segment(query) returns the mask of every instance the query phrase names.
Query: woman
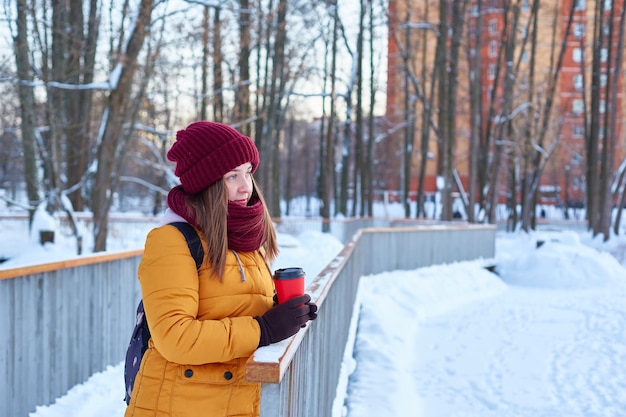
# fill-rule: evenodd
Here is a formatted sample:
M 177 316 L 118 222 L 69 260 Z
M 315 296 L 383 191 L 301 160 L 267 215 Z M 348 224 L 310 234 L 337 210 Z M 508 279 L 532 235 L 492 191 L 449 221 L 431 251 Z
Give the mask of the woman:
M 259 163 L 259 154 L 252 140 L 229 126 L 218 123 L 199 121 L 178 132 L 175 142 L 167 154 L 168 159 L 176 163 L 175 173 L 180 179 L 181 185 L 174 187 L 168 194 L 168 211 L 161 226 L 150 231 L 146 240 L 144 254 L 138 269 L 145 311 L 152 337 L 138 373 L 125 417 L 156 416 L 192 417 L 197 416 L 259 416 L 260 385 L 244 381 L 245 364 L 256 348 L 280 341 L 293 335 L 310 320 L 317 318 L 317 307 L 306 294 L 276 306 L 273 300 L 274 290 L 269 264 L 278 254 L 275 231 L 261 193 L 252 176 Z M 184 237 L 175 227 L 167 224 L 177 221 L 188 221 L 200 235 L 206 255 L 202 266 L 197 270 Z

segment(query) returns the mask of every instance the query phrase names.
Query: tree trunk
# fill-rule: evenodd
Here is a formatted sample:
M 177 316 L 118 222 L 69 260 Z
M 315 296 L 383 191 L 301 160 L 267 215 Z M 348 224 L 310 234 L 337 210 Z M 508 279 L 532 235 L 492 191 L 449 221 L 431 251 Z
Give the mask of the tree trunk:
M 341 144 L 341 167 L 339 191 L 339 197 L 336 205 L 335 206 L 335 212 L 347 217 L 348 213 L 347 208 L 348 204 L 350 161 L 350 153 L 352 138 L 351 130 L 352 128 L 352 121 L 351 117 L 352 113 L 352 91 L 351 86 L 348 86 L 348 90 L 346 93 L 346 119 L 343 124 L 343 132 L 342 136 L 343 140 Z
M 364 209 L 365 197 L 363 191 L 363 93 L 363 71 L 364 49 L 364 35 L 365 29 L 364 22 L 366 11 L 365 0 L 359 0 L 360 7 L 358 37 L 357 40 L 357 72 L 356 70 L 357 84 L 356 88 L 357 92 L 356 116 L 355 137 L 354 141 L 355 145 L 354 159 L 353 190 L 353 197 L 352 216 L 357 216 L 357 207 L 359 207 L 358 214 L 364 216 Z
M 333 150 L 334 146 L 335 114 L 336 86 L 337 48 L 339 19 L 336 7 L 333 7 L 333 28 L 331 48 L 331 69 L 330 74 L 331 78 L 330 107 L 330 114 L 324 140 L 325 145 L 324 147 L 325 153 L 323 156 L 323 165 L 320 174 L 322 179 L 321 184 L 321 201 L 320 214 L 324 220 L 322 224 L 322 232 L 330 232 L 330 210 L 333 185 L 334 163 L 334 154 Z
M 450 49 L 450 54 L 449 71 L 445 73 L 448 79 L 446 82 L 446 110 L 444 113 L 446 117 L 445 121 L 447 134 L 444 138 L 447 142 L 445 148 L 445 162 L 443 170 L 444 182 L 444 191 L 442 195 L 442 220 L 452 220 L 452 196 L 454 181 L 454 172 L 456 168 L 455 154 L 456 148 L 456 107 L 458 84 L 458 70 L 459 52 L 461 44 L 461 36 L 463 32 L 465 9 L 468 0 L 454 0 L 452 10 L 452 35 Z
M 221 50 L 222 43 L 221 28 L 221 7 L 216 7 L 214 11 L 213 37 L 212 41 L 213 49 L 213 76 L 214 80 L 213 93 L 214 97 L 213 106 L 213 117 L 215 122 L 226 122 L 224 118 L 223 78 L 222 67 L 223 58 Z
M 249 80 L 250 82 L 250 65 L 249 60 L 251 47 L 250 24 L 250 15 L 247 11 L 250 9 L 249 0 L 240 0 L 240 9 L 243 11 L 239 13 L 239 23 L 240 47 L 238 64 L 239 70 L 239 79 L 237 88 L 235 120 L 242 123 L 240 131 L 247 136 L 251 136 L 252 132 L 252 125 L 249 120 L 251 116 Z
M 292 197 L 292 175 L 290 174 L 292 171 L 293 149 L 295 120 L 290 117 L 288 131 L 286 139 L 286 148 L 287 152 L 286 157 L 286 172 L 288 173 L 285 177 L 285 184 L 284 188 L 285 192 L 284 198 L 285 202 L 285 215 L 289 217 L 290 211 L 290 204 Z M 304 172 L 307 173 L 306 169 Z
M 276 217 L 280 217 L 280 198 L 281 192 L 279 178 L 280 180 L 280 162 L 279 153 L 281 148 L 280 143 L 281 100 L 283 91 L 285 60 L 285 48 L 287 40 L 286 30 L 287 0 L 279 0 L 277 14 L 276 26 L 277 30 L 274 45 L 272 69 L 272 73 L 270 81 L 270 103 L 268 109 L 268 123 L 267 134 L 271 144 L 270 153 L 271 157 L 270 170 L 271 187 L 267 203 L 271 214 Z
M 110 91 L 102 123 L 97 152 L 97 170 L 95 180 L 92 211 L 94 215 L 94 252 L 106 251 L 106 240 L 108 232 L 108 214 L 112 204 L 116 186 L 116 182 L 111 180 L 115 173 L 113 169 L 116 162 L 120 164 L 125 155 L 119 151 L 122 139 L 128 135 L 124 130 L 125 123 L 133 121 L 128 120 L 126 112 L 131 92 L 131 86 L 137 67 L 137 58 L 143 46 L 146 34 L 150 24 L 153 2 L 149 0 L 142 0 L 135 25 L 128 41 L 126 50 L 120 51 L 118 62 L 121 70 L 117 85 Z
M 547 87 L 545 95 L 545 103 L 542 114 L 539 116 L 540 122 L 536 137 L 536 142 L 532 147 L 534 150 L 530 159 L 530 171 L 526 174 L 528 179 L 527 189 L 527 193 L 521 197 L 522 201 L 522 229 L 527 230 L 531 228 L 536 205 L 538 189 L 543 169 L 553 150 L 558 142 L 559 134 L 555 135 L 555 139 L 553 141 L 552 150 L 546 151 L 545 140 L 550 125 L 552 108 L 555 100 L 556 90 L 562 66 L 563 59 L 567 48 L 567 40 L 571 31 L 576 2 L 572 2 L 565 31 L 560 46 L 556 59 L 551 58 L 551 63 Z M 557 50 L 556 32 L 558 25 L 558 19 L 555 19 L 552 41 L 552 52 Z M 559 13 L 555 11 L 555 17 Z M 557 5 L 554 10 L 558 10 Z
M 600 54 L 604 40 L 602 9 L 604 1 L 597 1 L 595 9 L 593 28 L 594 33 L 593 40 L 592 72 L 589 113 L 589 128 L 587 132 L 586 144 L 587 156 L 586 160 L 587 166 L 586 176 L 587 192 L 587 218 L 589 226 L 595 236 L 598 232 L 600 203 L 600 194 L 599 172 L 600 168 L 599 153 L 599 145 L 600 119 L 598 110 L 600 101 L 600 93 L 602 89 L 600 85 L 600 77 L 601 69 Z
M 261 161 L 264 161 L 255 174 L 261 188 L 265 189 L 271 186 L 269 172 L 271 144 L 267 135 L 268 101 L 269 76 L 271 71 L 270 67 L 271 55 L 271 34 L 273 30 L 271 23 L 271 17 L 262 14 L 263 8 L 261 0 L 257 4 L 257 8 L 261 13 L 258 18 L 258 26 L 257 30 L 259 39 L 264 39 L 264 48 L 258 47 L 256 57 L 256 76 L 257 82 L 256 87 L 256 91 L 262 94 L 255 94 L 255 105 L 257 117 L 255 125 L 255 143 L 259 151 Z M 268 6 L 271 15 L 273 7 L 273 0 L 270 0 Z M 264 60 L 262 56 L 262 48 L 266 51 Z
M 83 212 L 86 203 L 82 185 L 84 184 L 88 169 L 92 146 L 92 133 L 91 129 L 93 101 L 93 89 L 80 90 L 78 97 L 77 115 L 75 122 L 79 126 L 74 146 L 77 146 L 79 150 L 75 151 L 74 155 L 76 162 L 74 166 L 75 172 L 68 172 L 68 185 L 73 188 L 76 184 L 81 185 L 79 192 L 71 193 L 70 198 L 75 210 Z M 98 0 L 90 0 L 87 34 L 84 40 L 82 75 L 82 83 L 89 84 L 93 82 L 94 77 L 97 45 L 100 23 Z M 82 3 L 80 0 L 74 0 L 72 8 Z M 76 31 L 80 30 L 76 26 Z
M 610 112 L 611 116 L 611 138 L 615 141 L 615 132 L 617 128 L 617 122 L 616 118 L 617 112 L 617 99 L 620 69 L 622 66 L 625 30 L 626 8 L 624 4 L 621 12 L 618 39 L 616 64 L 613 69 L 614 73 L 613 79 L 614 81 L 611 85 L 611 104 L 612 108 Z M 616 215 L 613 228 L 615 236 L 619 234 L 621 218 L 626 200 L 624 189 L 624 175 L 626 172 L 622 162 L 619 172 L 619 179 L 616 183 L 615 192 L 615 198 L 618 202 L 616 209 Z M 608 233 L 604 236 L 608 239 Z
M 209 90 L 208 82 L 209 72 L 209 63 L 210 53 L 209 49 L 210 35 L 209 37 L 210 29 L 209 21 L 210 19 L 210 10 L 208 6 L 203 7 L 202 34 L 202 52 L 201 75 L 201 87 L 199 108 L 200 106 L 199 116 L 200 120 L 208 120 Z M 216 121 L 221 122 L 221 119 Z
M 415 214 L 416 218 L 426 218 L 425 203 L 425 195 L 424 191 L 427 166 L 429 159 L 429 142 L 432 123 L 431 124 L 434 101 L 436 94 L 436 87 L 438 83 L 440 75 L 435 66 L 430 75 L 430 86 L 429 91 L 422 101 L 422 109 L 421 131 L 420 146 L 420 157 L 421 163 L 419 169 L 416 194 L 416 210 Z M 428 59 L 427 61 L 428 41 L 427 33 L 423 31 L 422 42 L 422 59 L 421 76 L 424 93 L 428 87 L 426 84 Z M 429 21 L 429 9 L 427 2 L 425 12 L 425 20 Z
M 616 140 L 618 103 L 619 76 L 621 72 L 622 63 L 624 28 L 624 22 L 626 7 L 622 7 L 618 31 L 615 30 L 615 14 L 616 8 L 612 7 L 609 13 L 609 17 L 608 54 L 607 83 L 605 93 L 604 134 L 604 141 L 602 149 L 602 165 L 600 182 L 603 195 L 601 203 L 599 230 L 596 232 L 603 233 L 605 241 L 609 239 L 615 198 L 612 190 L 613 178 L 615 173 L 614 160 L 617 138 Z M 617 36 L 617 53 L 614 58 L 614 40 Z M 618 206 L 616 211 L 621 212 L 622 208 Z
M 369 28 L 370 40 L 369 44 L 370 60 L 370 91 L 369 110 L 368 133 L 366 157 L 364 174 L 362 180 L 362 186 L 365 192 L 362 193 L 362 198 L 366 198 L 367 202 L 367 210 L 364 214 L 369 216 L 373 216 L 374 187 L 373 180 L 373 156 L 375 128 L 374 118 L 375 97 L 375 76 L 374 53 L 374 19 L 373 0 L 368 0 L 369 4 Z
M 449 110 L 447 106 L 449 97 L 449 93 L 448 60 L 449 24 L 448 19 L 448 0 L 440 0 L 439 7 L 439 14 L 440 20 L 439 24 L 435 71 L 442 75 L 438 81 L 438 91 L 437 96 L 438 110 L 437 114 L 439 127 L 437 160 L 437 176 L 444 178 L 448 169 L 447 165 L 449 161 L 446 159 L 448 154 L 448 146 L 450 145 L 449 136 L 450 135 L 448 122 L 449 118 L 448 113 Z M 447 198 L 444 196 L 447 185 L 445 183 L 442 190 L 437 186 L 437 192 L 441 194 L 442 199 Z
M 476 221 L 475 212 L 477 200 L 480 200 L 479 195 L 480 188 L 478 181 L 478 156 L 480 151 L 479 142 L 483 128 L 483 121 L 482 78 L 481 74 L 482 62 L 482 50 L 483 4 L 482 0 L 477 0 L 476 6 L 477 10 L 477 17 L 475 23 L 476 32 L 475 43 L 470 45 L 470 52 L 468 56 L 470 60 L 469 83 L 470 107 L 470 133 L 469 156 L 469 177 L 468 186 L 469 202 L 467 210 L 468 221 L 471 223 Z
M 40 187 L 37 160 L 37 150 L 35 132 L 35 103 L 33 90 L 29 84 L 33 80 L 30 70 L 31 66 L 29 60 L 30 53 L 27 39 L 28 35 L 27 19 L 28 7 L 26 0 L 17 0 L 17 35 L 14 39 L 14 43 L 17 73 L 19 79 L 18 92 L 20 104 L 22 139 L 24 158 L 24 171 L 29 209 L 29 228 L 32 224 L 33 216 L 40 199 L 39 191 Z
M 405 218 L 410 218 L 410 202 L 409 195 L 410 189 L 411 167 L 412 162 L 415 125 L 415 109 L 413 95 L 411 89 L 411 53 L 412 49 L 411 38 L 411 26 L 408 23 L 405 31 L 404 53 L 402 53 L 404 64 L 404 118 L 403 122 L 404 128 L 404 134 L 403 157 L 401 167 L 402 190 L 401 201 Z M 411 12 L 407 9 L 406 22 L 410 23 L 411 19 Z

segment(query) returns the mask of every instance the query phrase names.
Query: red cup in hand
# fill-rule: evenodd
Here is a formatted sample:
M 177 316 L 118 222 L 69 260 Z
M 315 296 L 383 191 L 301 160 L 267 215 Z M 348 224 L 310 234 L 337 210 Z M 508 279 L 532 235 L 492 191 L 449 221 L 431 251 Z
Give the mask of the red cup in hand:
M 273 277 L 279 305 L 280 304 L 294 297 L 304 295 L 305 274 L 302 268 L 296 267 L 292 267 L 290 268 L 285 268 L 276 270 Z

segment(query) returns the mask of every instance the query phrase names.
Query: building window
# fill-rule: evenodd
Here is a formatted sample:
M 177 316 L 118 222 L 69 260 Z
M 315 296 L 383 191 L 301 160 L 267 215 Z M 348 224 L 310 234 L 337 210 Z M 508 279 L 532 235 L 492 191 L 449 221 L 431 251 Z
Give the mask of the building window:
M 522 12 L 528 12 L 530 8 L 529 4 L 529 0 L 522 0 L 522 4 L 521 8 Z
M 576 116 L 580 115 L 583 113 L 584 109 L 584 103 L 582 99 L 574 99 L 572 102 L 572 113 Z
M 606 101 L 604 100 L 600 100 L 599 104 L 599 108 L 598 109 L 600 114 L 604 114 L 606 110 Z
M 585 0 L 575 0 L 575 11 L 584 11 L 586 7 L 585 2 Z
M 584 137 L 584 127 L 580 125 L 573 125 L 572 128 L 572 136 L 578 138 Z
M 575 74 L 573 78 L 573 85 L 575 89 L 579 91 L 583 89 L 583 78 L 582 74 Z
M 496 71 L 496 64 L 492 63 L 490 63 L 488 69 L 488 78 L 491 80 L 495 79 Z
M 612 0 L 604 0 L 604 11 L 608 11 L 611 10 L 612 4 Z
M 601 48 L 600 53 L 600 59 L 602 63 L 606 63 L 608 60 L 608 49 L 606 48 Z
M 489 43 L 489 56 L 492 57 L 496 57 L 497 55 L 497 41 L 495 40 L 491 40 Z
M 581 48 L 574 48 L 572 54 L 573 52 L 573 61 L 576 62 L 581 62 L 582 60 L 582 58 L 583 52 Z
M 600 74 L 599 79 L 600 87 L 606 87 L 607 85 L 607 74 Z
M 603 35 L 607 37 L 608 37 L 610 33 L 610 26 L 608 24 L 604 23 L 603 25 L 602 23 L 602 27 Z
M 580 39 L 584 37 L 585 33 L 585 24 L 583 23 L 574 23 L 573 30 L 573 34 L 576 39 Z
M 489 24 L 489 34 L 491 34 L 493 35 L 498 33 L 498 20 L 496 19 L 490 19 Z

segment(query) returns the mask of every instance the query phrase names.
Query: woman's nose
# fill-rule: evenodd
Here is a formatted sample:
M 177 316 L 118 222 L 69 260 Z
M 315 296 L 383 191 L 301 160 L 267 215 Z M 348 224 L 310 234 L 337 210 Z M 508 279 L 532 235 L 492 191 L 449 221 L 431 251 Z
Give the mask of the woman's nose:
M 243 178 L 240 183 L 239 186 L 239 191 L 242 192 L 247 192 L 247 193 L 251 192 L 252 188 L 252 182 L 244 178 Z

